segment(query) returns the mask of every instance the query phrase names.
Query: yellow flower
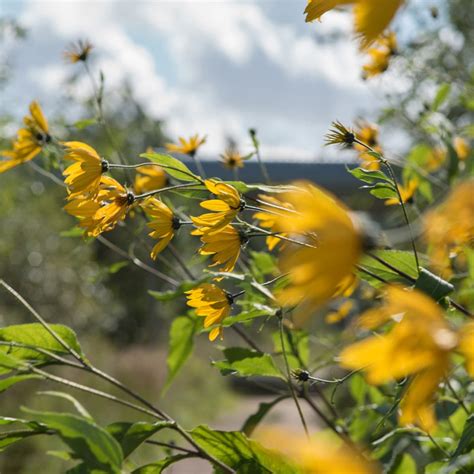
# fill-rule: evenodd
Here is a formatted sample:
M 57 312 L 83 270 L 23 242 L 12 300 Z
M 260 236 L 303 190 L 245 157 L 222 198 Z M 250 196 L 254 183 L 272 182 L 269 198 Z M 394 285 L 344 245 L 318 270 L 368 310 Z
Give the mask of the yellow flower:
M 257 440 L 265 447 L 285 455 L 296 467 L 295 471 L 310 474 L 379 474 L 382 472 L 376 464 L 366 459 L 355 448 L 342 443 L 338 440 L 328 436 L 318 435 L 309 440 L 305 437 L 278 427 L 258 428 L 256 435 Z
M 346 207 L 333 197 L 314 185 L 307 182 L 298 182 L 295 191 L 286 192 L 281 196 L 297 211 L 277 218 L 277 227 L 291 234 L 293 238 L 304 241 L 306 245 L 288 244 L 282 253 L 279 264 L 283 273 L 289 273 L 290 284 L 279 292 L 278 299 L 283 306 L 292 306 L 304 303 L 300 313 L 309 316 L 310 311 L 346 290 L 353 284 L 353 271 L 362 251 L 362 239 Z
M 361 47 L 364 49 L 371 45 L 384 31 L 390 24 L 398 10 L 404 2 L 404 0 L 310 0 L 305 10 L 306 18 L 306 22 L 310 22 L 320 18 L 326 12 L 342 5 L 354 4 L 354 24 L 356 33 L 361 39 Z
M 453 140 L 453 146 L 455 150 L 459 160 L 464 160 L 468 157 L 470 152 L 470 148 L 469 144 L 466 140 L 459 136 L 455 136 Z
M 221 160 L 224 165 L 225 166 L 230 169 L 241 168 L 244 166 L 242 157 L 238 150 L 234 147 L 230 147 L 230 148 L 226 150 L 224 154 L 221 155 Z
M 85 235 L 90 236 L 97 236 L 103 232 L 112 230 L 119 221 L 124 219 L 128 211 L 134 202 L 134 197 L 133 193 L 129 192 L 119 183 L 114 179 L 103 175 L 100 180 L 98 192 L 92 194 L 87 192 L 71 194 L 68 198 L 69 202 L 64 209 L 70 214 L 78 218 L 80 227 L 85 229 Z
M 64 159 L 74 161 L 74 163 L 69 166 L 64 170 L 63 175 L 66 176 L 65 183 L 68 187 L 71 193 L 80 193 L 88 191 L 92 192 L 97 191 L 101 179 L 102 173 L 108 169 L 108 163 L 100 158 L 97 152 L 91 147 L 85 143 L 72 141 L 64 143 L 67 149 Z
M 413 178 L 408 181 L 407 186 L 398 185 L 400 193 L 403 203 L 411 202 L 416 191 L 418 187 L 419 183 L 418 179 Z M 396 205 L 400 204 L 398 197 L 393 197 L 385 200 L 385 205 L 389 206 L 392 205 Z
M 427 158 L 426 163 L 422 164 L 424 169 L 429 172 L 433 172 L 439 169 L 446 159 L 446 151 L 443 147 L 436 146 L 430 151 Z
M 428 251 L 432 264 L 442 272 L 444 276 L 449 276 L 451 272 L 450 258 L 463 253 L 463 248 L 472 244 L 474 237 L 474 180 L 470 179 L 457 185 L 444 202 L 439 206 L 426 214 L 424 222 L 424 233 L 425 239 L 428 244 Z
M 369 146 L 376 152 L 382 154 L 383 152 L 379 142 L 379 130 L 377 125 L 364 121 L 359 121 L 357 125 L 358 127 L 355 133 L 357 139 Z M 362 161 L 362 167 L 369 170 L 376 170 L 380 169 L 380 163 L 377 158 L 369 154 L 367 148 L 357 143 L 354 143 L 354 149 L 358 151 L 360 160 Z
M 395 32 L 390 32 L 378 38 L 374 47 L 368 49 L 367 53 L 371 61 L 363 66 L 363 77 L 367 79 L 383 73 L 388 69 L 390 59 L 397 53 L 397 42 Z
M 228 225 L 217 232 L 212 234 L 205 234 L 200 237 L 203 244 L 199 251 L 200 255 L 212 255 L 212 259 L 213 263 L 210 266 L 222 265 L 219 271 L 227 272 L 231 272 L 234 268 L 240 254 L 241 246 L 245 242 L 245 238 L 231 225 Z
M 213 234 L 219 231 L 232 222 L 232 221 L 243 208 L 245 204 L 237 190 L 232 186 L 225 183 L 214 180 L 206 180 L 204 183 L 208 190 L 217 197 L 217 199 L 207 200 L 200 203 L 200 207 L 214 212 L 203 214 L 197 217 L 190 217 L 197 229 L 191 233 L 194 235 Z
M 194 156 L 200 146 L 206 142 L 206 136 L 200 138 L 196 133 L 187 140 L 183 137 L 179 137 L 179 144 L 167 143 L 166 147 L 168 151 L 173 152 L 181 153 L 191 155 L 189 156 Z
M 284 209 L 292 210 L 291 204 L 281 201 L 274 196 L 259 195 L 258 198 L 270 204 L 267 206 L 260 204 L 263 210 L 253 214 L 253 218 L 259 220 L 259 226 L 272 232 L 278 232 L 277 225 L 277 219 L 280 215 L 282 217 L 286 214 Z M 282 240 L 278 237 L 270 235 L 271 236 L 266 237 L 266 243 L 269 251 L 272 251 Z M 285 237 L 285 232 L 280 234 Z
M 339 144 L 345 147 L 352 146 L 356 137 L 355 132 L 345 127 L 341 122 L 336 121 L 332 123 L 332 127 L 326 135 L 325 137 L 326 139 L 325 141 L 326 145 Z
M 0 161 L 0 173 L 4 172 L 18 165 L 31 160 L 37 156 L 41 151 L 43 146 L 51 141 L 48 123 L 44 115 L 38 102 L 34 101 L 29 105 L 30 115 L 24 117 L 25 128 L 19 129 L 17 133 L 17 139 L 13 142 L 12 149 L 0 152 L 1 155 L 8 159 Z
M 215 324 L 220 324 L 209 332 L 209 340 L 214 341 L 220 335 L 222 335 L 223 329 L 221 325 L 222 321 L 230 314 L 232 299 L 230 295 L 220 288 L 213 284 L 206 283 L 186 292 L 187 296 L 187 305 L 195 309 L 197 316 L 204 317 L 204 327 L 207 328 Z
M 89 41 L 85 40 L 79 40 L 75 43 L 72 43 L 69 50 L 64 52 L 64 56 L 67 61 L 71 63 L 83 62 L 87 61 L 91 51 L 93 49 L 93 45 Z
M 428 432 L 436 425 L 433 400 L 438 384 L 448 371 L 450 353 L 456 346 L 458 341 L 456 333 L 450 330 L 444 318 L 441 308 L 429 297 L 418 291 L 404 291 L 395 287 L 388 287 L 386 303 L 380 309 L 381 313 L 379 323 L 393 320 L 395 324 L 388 334 L 371 337 L 347 347 L 341 354 L 341 365 L 346 368 L 358 370 L 365 370 L 368 382 L 374 384 L 381 384 L 415 374 L 401 403 L 400 423 L 404 425 L 409 424 L 417 424 Z
M 160 189 L 166 186 L 168 181 L 167 176 L 162 167 L 155 165 L 147 165 L 141 167 L 137 169 L 137 173 L 135 177 L 134 187 L 134 191 L 138 194 L 144 193 L 150 191 Z
M 152 248 L 151 256 L 154 260 L 160 252 L 166 247 L 173 237 L 175 231 L 179 228 L 180 224 L 179 220 L 173 213 L 170 208 L 158 199 L 154 197 L 150 197 L 143 203 L 141 205 L 151 220 L 147 225 L 153 230 L 149 235 L 153 238 L 158 239 L 158 243 Z
M 470 376 L 474 378 L 474 321 L 466 324 L 461 328 L 460 333 L 459 351 L 462 353 L 465 358 L 466 369 Z
M 346 300 L 341 304 L 337 310 L 327 314 L 325 319 L 328 324 L 334 324 L 339 322 L 346 318 L 350 313 L 354 306 L 354 301 L 350 300 Z

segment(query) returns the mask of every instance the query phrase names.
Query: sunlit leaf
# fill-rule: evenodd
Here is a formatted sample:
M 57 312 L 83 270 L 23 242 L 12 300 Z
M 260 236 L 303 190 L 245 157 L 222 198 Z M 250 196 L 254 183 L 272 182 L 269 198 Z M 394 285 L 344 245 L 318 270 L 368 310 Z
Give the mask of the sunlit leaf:
M 184 181 L 197 181 L 198 177 L 181 161 L 171 156 L 166 154 L 156 153 L 145 153 L 140 155 L 141 157 L 146 158 L 164 168 L 169 175 L 179 180 Z

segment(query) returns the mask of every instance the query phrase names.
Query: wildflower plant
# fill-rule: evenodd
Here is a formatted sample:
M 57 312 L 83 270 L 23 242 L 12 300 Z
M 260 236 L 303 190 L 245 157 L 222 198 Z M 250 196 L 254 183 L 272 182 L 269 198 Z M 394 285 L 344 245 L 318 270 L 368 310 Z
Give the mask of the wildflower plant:
M 171 315 L 167 389 L 191 355 L 195 339 L 202 337 L 223 353 L 221 359 L 211 361 L 211 368 L 226 376 L 264 379 L 274 393 L 271 401 L 259 405 L 238 431 L 221 431 L 202 424 L 189 430 L 161 408 L 158 393 L 153 402 L 94 365 L 94 354 L 85 354 L 72 328 L 54 323 L 54 315 L 41 315 L 4 279 L 0 280 L 2 291 L 15 299 L 31 317 L 33 322 L 0 328 L 0 392 L 32 379 L 55 383 L 69 393 L 58 395 L 73 402 L 74 412 L 47 412 L 23 408 L 23 414 L 1 413 L 0 451 L 29 438 L 47 434 L 61 439 L 67 448 L 59 454 L 71 464 L 70 472 L 155 474 L 189 457 L 207 460 L 216 472 L 235 473 L 468 473 L 474 471 L 474 313 L 474 183 L 471 146 L 472 128 L 444 133 L 442 153 L 435 146 L 413 149 L 402 164 L 388 158 L 376 125 L 360 119 L 351 125 L 336 121 L 329 128 L 325 144 L 349 149 L 356 160 L 347 170 L 360 184 L 358 194 L 379 203 L 393 225 L 378 224 L 309 180 L 272 185 L 254 128 L 248 133 L 254 149 L 244 157 L 234 148 L 222 152 L 222 164 L 236 171 L 252 158 L 259 161 L 262 182 L 224 181 L 217 176 L 208 176 L 197 152 L 207 139 L 197 134 L 166 147 L 168 152 L 149 148 L 136 157 L 126 157 L 117 148 L 115 156 L 104 156 L 93 143 L 62 140 L 54 126 L 50 127 L 38 102 L 34 101 L 10 148 L 1 152 L 0 173 L 35 160 L 52 148 L 58 158 L 56 170 L 41 170 L 64 188 L 64 209 L 84 243 L 95 239 L 158 280 L 146 295 L 130 294 L 130 298 L 155 298 L 165 310 L 167 301 L 181 302 L 184 314 Z M 309 0 L 306 21 L 313 21 L 338 5 L 353 5 L 355 30 L 361 46 L 375 60 L 375 48 L 385 48 L 384 54 L 395 55 L 395 37 L 386 30 L 404 2 L 391 0 L 328 1 Z M 77 399 L 83 392 L 132 409 L 141 419 L 100 426 Z M 291 399 L 301 431 L 292 435 L 284 428 L 265 423 L 268 413 L 284 399 Z M 92 45 L 81 41 L 65 55 L 71 63 L 82 63 L 87 74 Z M 110 243 L 104 234 L 122 233 L 143 249 L 140 258 Z M 145 443 L 156 448 L 156 461 L 141 465 L 138 454 Z M 105 384 L 80 383 L 73 378 L 78 369 L 115 388 L 111 393 Z M 94 126 L 108 128 L 101 110 L 103 97 L 95 95 L 98 116 Z M 307 405 L 321 428 L 313 431 L 301 406 Z M 196 257 L 184 259 L 178 249 L 184 238 Z M 384 72 L 379 64 L 364 69 L 368 76 Z M 182 155 L 190 157 L 196 171 L 190 169 Z M 228 345 L 234 333 L 242 344 Z M 435 100 L 443 101 L 443 84 Z M 432 183 L 443 183 L 435 193 Z

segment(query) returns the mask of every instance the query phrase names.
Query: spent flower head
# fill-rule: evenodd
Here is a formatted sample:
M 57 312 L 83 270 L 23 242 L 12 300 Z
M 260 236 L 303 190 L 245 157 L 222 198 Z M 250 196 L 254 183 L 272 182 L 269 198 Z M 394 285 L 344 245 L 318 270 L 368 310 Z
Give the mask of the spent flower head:
M 94 46 L 87 40 L 80 39 L 76 42 L 71 44 L 68 50 L 64 51 L 64 56 L 67 61 L 73 64 L 80 62 L 85 62 L 87 61 L 92 50 Z

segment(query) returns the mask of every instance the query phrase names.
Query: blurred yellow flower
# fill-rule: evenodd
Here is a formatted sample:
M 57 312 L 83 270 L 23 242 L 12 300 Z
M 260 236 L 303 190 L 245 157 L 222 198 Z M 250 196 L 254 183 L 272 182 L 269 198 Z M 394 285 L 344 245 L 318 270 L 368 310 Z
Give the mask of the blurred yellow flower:
M 92 49 L 93 49 L 93 45 L 89 41 L 80 39 L 76 43 L 72 43 L 69 50 L 64 51 L 64 56 L 67 61 L 71 63 L 85 62 L 88 58 Z
M 451 267 L 450 258 L 464 253 L 463 249 L 472 245 L 474 237 L 474 180 L 472 179 L 457 185 L 442 204 L 437 207 L 426 214 L 424 221 L 424 236 L 428 246 L 428 254 L 433 265 L 446 277 L 451 275 Z
M 241 168 L 244 166 L 243 159 L 241 155 L 238 150 L 234 147 L 229 147 L 221 156 L 221 160 L 224 165 L 225 166 L 230 169 Z
M 418 188 L 419 182 L 417 178 L 408 179 L 408 183 L 404 186 L 399 184 L 398 186 L 403 203 L 411 202 L 415 193 Z M 394 205 L 400 205 L 399 197 L 393 197 L 385 200 L 385 205 L 389 206 Z
M 245 242 L 244 238 L 234 226 L 228 225 L 217 232 L 212 234 L 205 234 L 200 237 L 203 244 L 199 251 L 200 255 L 212 255 L 212 259 L 213 263 L 210 266 L 222 265 L 219 271 L 227 272 L 231 272 L 234 268 L 240 254 L 241 246 Z
M 186 154 L 191 156 L 195 155 L 199 147 L 206 142 L 206 136 L 200 138 L 197 133 L 187 140 L 183 137 L 179 137 L 179 144 L 167 143 L 166 147 L 168 151 Z
M 211 330 L 209 334 L 209 340 L 214 341 L 220 335 L 222 335 L 223 329 L 221 325 L 222 321 L 230 314 L 232 299 L 230 295 L 214 284 L 205 283 L 191 290 L 186 292 L 187 296 L 187 305 L 195 309 L 197 316 L 204 317 L 204 327 L 207 328 L 218 323 L 219 325 Z
M 397 52 L 397 42 L 395 32 L 390 32 L 385 34 L 377 39 L 373 47 L 369 48 L 367 51 L 370 61 L 363 66 L 363 77 L 366 79 L 376 76 L 385 72 L 388 68 L 390 60 Z
M 350 4 L 354 4 L 354 23 L 356 34 L 361 38 L 361 47 L 364 49 L 371 45 L 384 31 L 390 24 L 398 10 L 404 2 L 404 0 L 309 0 L 308 4 L 305 10 L 306 18 L 306 22 L 310 22 L 320 18 L 326 12 L 340 6 Z
M 386 302 L 380 309 L 381 314 L 378 324 L 392 320 L 395 324 L 388 334 L 371 337 L 347 347 L 340 355 L 341 365 L 346 368 L 365 371 L 369 383 L 380 384 L 412 375 L 416 376 L 411 382 L 400 405 L 401 411 L 400 421 L 401 425 L 416 424 L 429 432 L 436 424 L 433 401 L 436 390 L 442 378 L 448 374 L 450 352 L 456 347 L 458 340 L 456 333 L 451 331 L 445 320 L 441 308 L 429 297 L 418 291 L 405 291 L 395 287 L 388 287 Z
M 470 147 L 468 141 L 463 138 L 459 136 L 455 136 L 453 140 L 453 146 L 455 150 L 459 160 L 465 160 L 469 155 L 470 151 Z
M 308 317 L 313 309 L 324 303 L 334 296 L 339 295 L 353 284 L 353 271 L 362 251 L 362 239 L 347 208 L 335 198 L 309 182 L 296 182 L 294 191 L 283 193 L 282 198 L 294 208 L 295 212 L 277 218 L 276 227 L 288 233 L 296 239 L 303 241 L 305 245 L 289 244 L 282 252 L 279 263 L 282 273 L 289 273 L 290 284 L 280 291 L 277 296 L 280 303 L 285 306 L 292 306 L 304 303 L 299 313 Z
M 295 471 L 310 474 L 380 474 L 381 470 L 377 464 L 369 460 L 353 447 L 343 444 L 339 440 L 328 436 L 318 435 L 309 440 L 305 437 L 282 428 L 276 427 L 259 428 L 256 433 L 256 439 L 265 447 L 285 455 L 295 466 Z
M 81 193 L 87 191 L 98 191 L 98 187 L 103 172 L 107 171 L 108 165 L 106 161 L 101 159 L 97 152 L 90 146 L 84 143 L 71 141 L 73 142 L 65 142 L 66 152 L 63 159 L 75 162 L 69 166 L 64 170 L 63 175 L 66 176 L 65 183 L 71 193 Z
M 128 211 L 134 202 L 134 195 L 125 188 L 113 178 L 106 176 L 102 176 L 100 180 L 98 192 L 94 193 L 87 192 L 70 194 L 68 198 L 68 203 L 64 208 L 68 213 L 78 218 L 80 227 L 85 229 L 85 235 L 95 237 L 106 231 L 112 230 L 119 221 L 124 219 Z
M 423 167 L 426 171 L 431 172 L 437 171 L 443 164 L 445 162 L 447 154 L 445 149 L 439 146 L 437 146 L 432 148 L 428 155 L 426 162 L 423 165 Z
M 137 173 L 135 177 L 134 186 L 134 190 L 136 194 L 140 194 L 146 192 L 160 189 L 166 186 L 168 181 L 167 175 L 164 170 L 160 166 L 156 165 L 148 165 L 137 168 Z
M 153 248 L 151 254 L 151 259 L 156 259 L 158 254 L 165 248 L 174 236 L 175 231 L 180 227 L 179 219 L 174 215 L 171 209 L 158 199 L 154 197 L 150 197 L 140 205 L 151 219 L 147 224 L 153 230 L 149 235 L 153 238 L 158 240 L 158 241 Z
M 465 357 L 465 361 L 466 369 L 470 376 L 474 378 L 474 322 L 471 322 L 464 325 L 461 329 L 459 335 L 460 339 L 459 346 L 459 352 Z
M 354 300 L 346 300 L 341 304 L 337 310 L 327 314 L 324 320 L 329 324 L 334 324 L 339 322 L 346 318 L 350 313 L 354 306 Z
M 269 205 L 262 204 L 260 205 L 263 210 L 253 214 L 253 218 L 259 220 L 259 226 L 272 232 L 278 232 L 277 225 L 277 218 L 286 215 L 285 209 L 293 210 L 291 204 L 281 201 L 274 196 L 260 195 L 257 197 L 262 201 L 267 202 Z M 272 235 L 266 236 L 266 245 L 271 252 L 282 240 L 278 237 Z M 280 234 L 285 237 L 285 232 Z M 282 249 L 285 243 L 284 241 L 283 241 Z
M 193 235 L 212 234 L 218 232 L 230 223 L 244 207 L 244 203 L 238 191 L 231 185 L 211 179 L 212 180 L 205 180 L 204 184 L 209 191 L 217 197 L 217 199 L 207 200 L 200 203 L 200 207 L 214 212 L 203 214 L 197 217 L 191 217 L 194 224 L 198 229 L 192 232 Z
M 363 143 L 369 146 L 376 152 L 382 154 L 383 152 L 379 142 L 379 129 L 377 125 L 363 120 L 357 122 L 357 128 L 355 131 L 356 138 Z M 359 154 L 359 158 L 362 162 L 361 166 L 366 169 L 371 170 L 380 170 L 380 161 L 375 157 L 369 154 L 367 148 L 358 143 L 354 143 L 354 149 L 358 151 Z
M 30 115 L 25 116 L 23 120 L 25 127 L 18 130 L 16 140 L 13 142 L 11 150 L 4 150 L 0 152 L 1 155 L 8 159 L 0 161 L 0 173 L 4 172 L 18 165 L 31 160 L 37 156 L 41 151 L 43 146 L 49 143 L 51 140 L 48 123 L 38 102 L 34 101 L 29 105 Z

